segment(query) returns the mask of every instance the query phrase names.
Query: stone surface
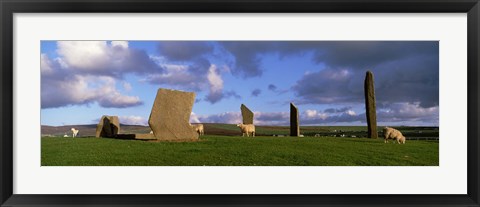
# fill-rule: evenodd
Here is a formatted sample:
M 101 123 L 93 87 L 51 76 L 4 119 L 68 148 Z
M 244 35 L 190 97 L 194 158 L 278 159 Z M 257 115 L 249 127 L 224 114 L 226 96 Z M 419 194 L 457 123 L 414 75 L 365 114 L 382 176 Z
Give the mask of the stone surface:
M 368 130 L 367 137 L 372 138 L 378 138 L 377 130 L 376 111 L 375 93 L 374 84 L 374 79 L 373 75 L 371 71 L 367 71 L 366 74 L 364 85 L 365 98 L 366 114 L 367 122 L 368 126 L 367 128 Z
M 195 93 L 191 92 L 187 92 L 165 89 L 160 88 L 157 93 L 148 122 L 151 129 L 152 129 L 154 136 L 157 140 L 198 140 L 198 133 L 190 126 L 189 121 L 195 99 Z
M 120 125 L 119 121 L 118 116 L 111 116 L 103 115 L 97 125 L 96 132 L 96 136 L 97 138 L 101 137 L 105 137 L 110 138 L 116 137 L 120 130 Z
M 299 115 L 298 108 L 292 103 L 290 103 L 290 136 L 298 136 L 300 135 L 299 120 Z
M 157 138 L 153 135 L 155 134 L 146 133 L 144 134 L 135 134 L 135 139 L 149 139 L 147 140 L 151 139 L 155 139 Z
M 254 114 L 254 113 L 243 104 L 241 104 L 241 110 L 243 122 L 243 124 L 253 124 Z

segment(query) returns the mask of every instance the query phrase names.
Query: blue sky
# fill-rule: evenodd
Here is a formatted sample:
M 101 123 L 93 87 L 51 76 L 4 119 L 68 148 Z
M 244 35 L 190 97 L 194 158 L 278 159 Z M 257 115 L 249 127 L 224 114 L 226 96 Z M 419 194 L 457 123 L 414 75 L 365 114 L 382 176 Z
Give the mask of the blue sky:
M 196 98 L 190 122 L 213 123 L 237 123 L 241 121 L 240 104 L 246 104 L 255 114 L 255 124 L 260 125 L 289 125 L 289 102 L 295 103 L 299 109 L 301 125 L 365 125 L 365 111 L 363 95 L 363 83 L 367 69 L 374 73 L 377 99 L 377 120 L 380 125 L 418 125 L 438 126 L 439 118 L 439 62 L 438 41 L 159 41 L 41 41 L 41 125 L 60 125 L 93 124 L 103 115 L 118 115 L 121 123 L 146 125 L 156 92 L 160 88 L 165 88 L 195 92 Z

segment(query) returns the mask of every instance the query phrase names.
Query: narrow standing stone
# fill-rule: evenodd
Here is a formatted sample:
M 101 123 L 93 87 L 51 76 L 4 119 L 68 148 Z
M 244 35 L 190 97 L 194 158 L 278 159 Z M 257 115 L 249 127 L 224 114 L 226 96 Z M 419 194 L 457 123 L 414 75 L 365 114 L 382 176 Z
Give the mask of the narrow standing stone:
M 373 75 L 371 71 L 367 71 L 366 74 L 364 86 L 365 96 L 366 115 L 368 127 L 368 134 L 367 134 L 369 138 L 378 138 L 377 130 L 376 111 L 375 95 L 374 86 L 374 80 Z
M 243 124 L 253 124 L 254 114 L 254 113 L 243 104 L 241 104 L 241 110 L 243 122 Z
M 300 134 L 299 121 L 299 117 L 298 108 L 292 103 L 290 103 L 290 136 L 297 136 L 297 138 Z

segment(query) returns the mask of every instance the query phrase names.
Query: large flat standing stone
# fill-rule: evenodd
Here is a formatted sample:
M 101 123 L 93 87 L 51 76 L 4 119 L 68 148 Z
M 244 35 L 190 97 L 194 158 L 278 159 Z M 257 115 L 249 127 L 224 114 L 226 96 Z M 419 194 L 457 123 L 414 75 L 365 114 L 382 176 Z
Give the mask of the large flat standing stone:
M 290 103 L 290 136 L 300 136 L 299 119 L 299 115 L 298 108 L 292 103 Z
M 366 114 L 368 128 L 368 132 L 367 136 L 370 138 L 378 138 L 377 130 L 376 111 L 376 102 L 375 98 L 374 81 L 373 75 L 371 71 L 367 71 L 366 74 L 364 85 L 365 98 Z
M 191 92 L 187 92 L 165 89 L 158 89 L 156 97 L 152 109 L 148 123 L 153 132 L 154 135 L 157 140 L 198 140 L 198 134 L 189 124 L 189 119 L 195 99 L 195 93 Z
M 241 110 L 243 122 L 243 124 L 253 124 L 254 114 L 254 113 L 243 104 L 241 104 Z
M 120 125 L 119 121 L 118 116 L 111 116 L 103 115 L 97 125 L 96 132 L 96 136 L 97 138 L 101 137 L 105 137 L 110 138 L 116 137 L 120 130 Z

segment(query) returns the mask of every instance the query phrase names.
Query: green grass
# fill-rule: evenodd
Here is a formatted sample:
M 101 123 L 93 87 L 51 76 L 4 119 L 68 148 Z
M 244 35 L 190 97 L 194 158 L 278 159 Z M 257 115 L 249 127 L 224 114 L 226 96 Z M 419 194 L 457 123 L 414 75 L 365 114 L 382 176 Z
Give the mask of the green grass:
M 439 143 L 435 141 L 409 141 L 404 145 L 390 143 L 385 144 L 382 139 L 352 138 L 320 138 L 306 137 L 302 138 L 282 137 L 260 137 L 250 138 L 219 136 L 204 136 L 197 142 L 152 142 L 133 140 L 126 140 L 87 138 L 42 138 L 41 160 L 42 166 L 204 166 L 338 166 L 439 166 Z

